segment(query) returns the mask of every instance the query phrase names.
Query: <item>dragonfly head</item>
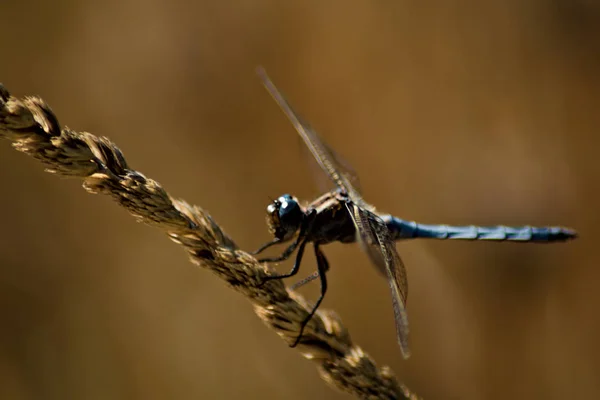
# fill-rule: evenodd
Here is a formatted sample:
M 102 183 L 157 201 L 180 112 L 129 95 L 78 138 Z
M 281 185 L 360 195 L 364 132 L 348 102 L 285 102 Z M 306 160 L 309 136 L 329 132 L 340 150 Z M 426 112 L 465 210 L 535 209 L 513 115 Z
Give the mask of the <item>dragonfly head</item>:
M 272 235 L 276 238 L 281 240 L 290 239 L 300 227 L 305 217 L 305 213 L 296 198 L 288 194 L 284 194 L 267 206 L 267 224 Z

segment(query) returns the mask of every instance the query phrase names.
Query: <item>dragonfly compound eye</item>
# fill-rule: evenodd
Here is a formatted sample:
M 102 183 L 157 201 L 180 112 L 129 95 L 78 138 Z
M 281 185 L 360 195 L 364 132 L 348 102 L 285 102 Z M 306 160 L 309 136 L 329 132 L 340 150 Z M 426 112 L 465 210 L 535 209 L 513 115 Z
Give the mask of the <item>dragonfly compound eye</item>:
M 298 202 L 294 197 L 286 194 L 273 201 L 267 208 L 267 222 L 270 232 L 276 237 L 280 239 L 286 239 L 292 236 L 299 228 L 302 222 L 304 215 L 303 211 Z

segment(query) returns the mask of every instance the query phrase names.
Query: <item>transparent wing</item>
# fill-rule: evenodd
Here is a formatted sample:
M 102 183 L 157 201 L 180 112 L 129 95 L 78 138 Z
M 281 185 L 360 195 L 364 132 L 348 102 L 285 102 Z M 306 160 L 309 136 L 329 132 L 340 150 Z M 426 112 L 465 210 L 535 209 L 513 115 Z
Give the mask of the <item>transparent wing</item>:
M 392 296 L 392 300 L 396 326 L 398 342 L 405 359 L 410 356 L 408 341 L 409 328 L 407 315 L 405 307 L 408 293 L 408 285 L 405 267 L 395 248 L 395 244 L 383 220 L 375 214 L 351 203 L 347 203 L 348 210 L 352 216 L 357 230 L 357 240 L 377 268 L 387 276 Z
M 263 82 L 265 87 L 286 115 L 307 146 L 321 168 L 336 186 L 344 190 L 355 202 L 362 203 L 361 197 L 359 192 L 353 184 L 353 182 L 358 182 L 356 175 L 352 169 L 348 168 L 348 164 L 344 161 L 331 149 L 323 142 L 315 131 L 294 111 L 285 98 L 270 79 L 263 68 L 258 68 L 257 72 Z
M 319 193 L 323 193 L 331 191 L 334 186 L 329 177 L 324 174 L 321 167 L 305 144 L 303 139 L 298 135 L 299 144 L 301 145 L 301 152 L 310 170 Z M 336 152 L 325 143 L 321 142 L 330 152 L 340 173 L 347 177 L 347 178 L 358 194 L 362 195 L 362 190 L 359 179 L 355 171 L 346 160 L 345 160 Z
M 335 162 L 336 166 L 348 180 L 354 189 L 358 194 L 362 194 L 362 189 L 359 178 L 356 172 L 349 162 L 346 161 L 340 154 L 335 151 L 324 142 L 320 140 L 321 144 L 328 150 L 332 157 Z

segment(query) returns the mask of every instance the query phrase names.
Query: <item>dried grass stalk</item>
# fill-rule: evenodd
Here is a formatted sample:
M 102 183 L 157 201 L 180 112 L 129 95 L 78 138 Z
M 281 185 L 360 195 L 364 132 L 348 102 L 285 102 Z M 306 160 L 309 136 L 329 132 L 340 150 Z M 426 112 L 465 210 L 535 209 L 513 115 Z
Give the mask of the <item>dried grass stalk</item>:
M 0 137 L 11 141 L 14 148 L 41 161 L 49 172 L 83 179 L 83 186 L 88 192 L 108 194 L 140 221 L 164 230 L 172 240 L 184 247 L 193 263 L 210 270 L 251 301 L 258 316 L 281 337 L 289 343 L 294 341 L 301 322 L 307 313 L 303 298 L 293 292 L 288 292 L 280 280 L 271 280 L 261 285 L 267 273 L 267 266 L 261 264 L 252 256 L 238 248 L 205 211 L 182 200 L 172 198 L 157 182 L 130 168 L 118 147 L 105 137 L 98 137 L 86 132 L 75 132 L 66 127 L 61 129 L 57 118 L 48 105 L 39 97 L 14 98 L 0 83 Z M 404 385 L 400 384 L 388 367 L 378 367 L 372 359 L 352 342 L 347 330 L 332 311 L 319 311 L 308 324 L 298 348 L 302 355 L 316 363 L 323 379 L 343 391 L 365 399 L 398 399 L 417 398 Z

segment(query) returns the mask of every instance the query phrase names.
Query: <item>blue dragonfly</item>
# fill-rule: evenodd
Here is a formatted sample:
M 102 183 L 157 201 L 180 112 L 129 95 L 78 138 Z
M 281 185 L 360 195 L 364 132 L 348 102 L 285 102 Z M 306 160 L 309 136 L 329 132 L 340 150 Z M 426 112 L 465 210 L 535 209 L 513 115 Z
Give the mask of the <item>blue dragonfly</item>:
M 578 234 L 573 230 L 562 227 L 536 227 L 528 226 L 518 227 L 496 226 L 488 227 L 472 226 L 427 225 L 377 213 L 374 207 L 364 201 L 356 184 L 357 178 L 354 172 L 318 135 L 292 108 L 262 68 L 257 71 L 265 87 L 289 119 L 322 169 L 335 186 L 334 190 L 328 192 L 306 205 L 302 205 L 296 197 L 285 193 L 267 206 L 267 224 L 273 239 L 252 253 L 257 254 L 274 245 L 292 241 L 279 257 L 261 258 L 261 262 L 279 262 L 287 259 L 298 249 L 294 265 L 289 273 L 266 276 L 264 281 L 292 277 L 298 273 L 306 245 L 312 243 L 317 262 L 317 271 L 291 287 L 296 288 L 315 279 L 320 278 L 320 295 L 310 311 L 301 324 L 299 332 L 291 347 L 295 347 L 302 339 L 304 329 L 320 305 L 327 291 L 326 273 L 329 269 L 329 264 L 320 246 L 333 242 L 351 243 L 358 242 L 373 264 L 387 279 L 391 292 L 398 343 L 405 359 L 410 356 L 408 340 L 409 329 L 406 307 L 408 288 L 406 269 L 395 247 L 396 240 L 421 238 L 526 242 L 560 242 L 576 238 Z

